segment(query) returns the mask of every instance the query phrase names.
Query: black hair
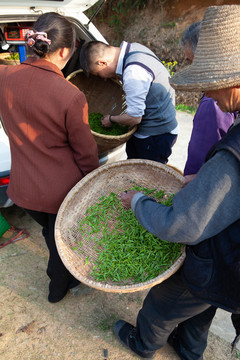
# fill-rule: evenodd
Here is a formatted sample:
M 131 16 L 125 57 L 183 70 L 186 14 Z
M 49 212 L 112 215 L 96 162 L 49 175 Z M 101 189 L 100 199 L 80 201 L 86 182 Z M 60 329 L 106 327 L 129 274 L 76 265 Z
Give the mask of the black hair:
M 194 53 L 196 49 L 199 37 L 199 35 L 202 23 L 203 22 L 200 21 L 193 23 L 188 27 L 185 30 L 182 36 L 181 40 L 181 44 L 183 47 L 187 44 L 189 44 L 190 45 L 193 52 Z
M 35 44 L 31 48 L 32 51 L 40 57 L 44 57 L 48 53 L 54 53 L 57 49 L 66 47 L 70 49 L 70 54 L 72 55 L 75 49 L 76 37 L 74 25 L 63 16 L 57 13 L 53 12 L 49 12 L 44 14 L 40 16 L 33 26 L 33 30 L 36 32 L 44 32 L 47 34 L 47 38 L 51 41 L 51 45 L 47 42 L 40 39 L 36 39 L 36 35 L 33 34 L 31 37 L 35 40 Z
M 99 57 L 103 56 L 104 52 L 110 45 L 100 41 L 91 41 L 86 43 L 85 43 L 81 49 L 79 56 L 79 59 L 80 67 L 86 74 L 91 73 L 91 67 L 97 59 Z

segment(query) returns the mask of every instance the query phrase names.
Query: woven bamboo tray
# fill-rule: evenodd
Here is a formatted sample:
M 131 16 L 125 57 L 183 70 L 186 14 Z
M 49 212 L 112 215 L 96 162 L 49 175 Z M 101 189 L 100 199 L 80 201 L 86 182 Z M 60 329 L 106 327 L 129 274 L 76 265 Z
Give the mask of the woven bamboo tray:
M 114 79 L 104 79 L 92 75 L 86 76 L 82 70 L 77 70 L 69 75 L 67 79 L 81 90 L 85 94 L 88 104 L 89 114 L 96 112 L 105 115 L 107 114 L 116 115 L 123 114 L 126 108 L 125 96 L 120 82 Z M 118 136 L 113 136 L 101 134 L 91 131 L 98 146 L 98 153 L 102 154 L 112 149 L 125 143 L 132 135 L 137 130 L 137 126 L 130 128 L 128 133 Z
M 11 53 L 0 53 L 0 64 L 7 65 L 16 65 L 20 64 L 20 60 L 8 59 L 6 58 L 11 56 Z
M 67 269 L 79 280 L 83 283 L 91 287 L 108 292 L 121 293 L 140 291 L 151 287 L 163 281 L 179 269 L 183 262 L 185 257 L 185 250 L 182 254 L 168 270 L 151 280 L 142 283 L 132 284 L 117 285 L 113 282 L 98 282 L 90 275 L 93 265 L 90 261 L 86 266 L 86 258 L 96 259 L 97 255 L 94 249 L 95 242 L 85 241 L 78 229 L 79 218 L 83 218 L 87 208 L 97 203 L 99 198 L 104 195 L 108 195 L 112 192 L 117 193 L 132 187 L 134 183 L 149 188 L 159 188 L 170 194 L 175 193 L 181 188 L 183 181 L 183 177 L 180 173 L 165 165 L 153 161 L 152 160 L 126 160 L 104 165 L 95 170 L 86 176 L 72 188 L 64 200 L 57 215 L 55 230 L 55 236 L 57 248 L 61 258 Z M 82 241 L 83 245 L 80 249 L 85 252 L 81 253 L 71 249 L 76 246 L 75 239 Z

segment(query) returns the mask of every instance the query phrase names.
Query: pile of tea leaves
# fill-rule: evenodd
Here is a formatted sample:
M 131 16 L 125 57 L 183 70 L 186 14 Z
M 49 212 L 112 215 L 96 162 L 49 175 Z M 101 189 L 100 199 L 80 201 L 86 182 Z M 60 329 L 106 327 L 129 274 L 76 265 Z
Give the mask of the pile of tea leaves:
M 119 123 L 115 123 L 109 128 L 104 128 L 101 124 L 101 120 L 103 117 L 103 115 L 99 113 L 93 113 L 89 114 L 89 123 L 91 130 L 97 133 L 106 135 L 117 136 L 122 135 L 128 132 L 129 130 L 129 126 L 123 125 L 117 124 Z
M 131 209 L 126 210 L 122 205 L 121 201 L 116 193 L 111 193 L 107 196 L 102 196 L 96 204 L 88 208 L 84 218 L 79 221 L 79 229 L 85 241 L 89 241 L 94 242 L 94 247 L 97 254 L 97 260 L 86 258 L 86 264 L 90 262 L 93 264 L 93 269 L 90 275 L 97 281 L 109 282 L 109 280 L 117 284 L 126 285 L 145 282 L 156 277 L 168 269 L 178 259 L 182 252 L 183 245 L 178 243 L 172 243 L 161 240 L 149 232 L 140 225 Z M 168 195 L 163 190 L 149 189 L 137 186 L 133 186 L 130 190 L 135 189 L 142 192 L 146 195 L 150 195 L 157 201 L 162 204 L 169 206 L 171 205 L 174 194 Z M 78 245 L 73 247 L 73 250 L 82 252 L 82 241 L 76 241 Z

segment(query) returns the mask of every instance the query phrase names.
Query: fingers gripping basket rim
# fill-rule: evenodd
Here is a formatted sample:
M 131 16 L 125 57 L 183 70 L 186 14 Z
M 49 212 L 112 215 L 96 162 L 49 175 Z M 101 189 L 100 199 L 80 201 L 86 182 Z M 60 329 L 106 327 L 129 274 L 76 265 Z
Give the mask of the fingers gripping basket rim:
M 92 264 L 85 264 L 86 255 L 78 254 L 72 249 L 72 244 L 73 238 L 77 235 L 72 233 L 72 228 L 76 225 L 73 225 L 79 217 L 81 212 L 85 213 L 86 208 L 96 203 L 98 198 L 103 195 L 106 195 L 115 189 L 119 188 L 128 181 L 136 174 L 138 184 L 145 181 L 147 187 L 151 181 L 156 184 L 155 177 L 159 182 L 159 188 L 169 192 L 177 192 L 181 187 L 183 183 L 183 176 L 171 167 L 153 161 L 140 159 L 138 160 L 125 160 L 105 165 L 95 170 L 86 176 L 72 188 L 65 198 L 58 212 L 55 227 L 55 233 L 56 245 L 60 256 L 65 266 L 78 280 L 87 285 L 96 289 L 108 292 L 119 293 L 127 293 L 144 290 L 162 282 L 168 278 L 180 268 L 185 258 L 185 248 L 179 258 L 174 262 L 172 266 L 163 273 L 153 279 L 140 283 L 124 285 L 117 285 L 109 281 L 108 283 L 95 281 L 89 274 L 92 269 Z M 161 187 L 164 181 L 165 188 Z

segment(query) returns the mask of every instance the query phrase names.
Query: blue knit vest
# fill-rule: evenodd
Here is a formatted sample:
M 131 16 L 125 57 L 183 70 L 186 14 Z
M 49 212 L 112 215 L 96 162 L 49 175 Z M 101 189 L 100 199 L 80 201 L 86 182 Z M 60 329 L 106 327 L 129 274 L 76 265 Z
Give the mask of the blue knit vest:
M 175 104 L 175 90 L 170 86 L 169 81 L 170 76 L 167 69 L 152 51 L 143 45 L 136 43 L 128 43 L 123 61 L 123 72 L 130 65 L 139 65 L 153 75 L 153 80 L 146 98 L 146 108 L 140 124 L 139 124 L 137 132 L 142 135 L 150 136 L 153 135 L 158 135 L 170 132 L 177 127 Z

